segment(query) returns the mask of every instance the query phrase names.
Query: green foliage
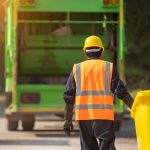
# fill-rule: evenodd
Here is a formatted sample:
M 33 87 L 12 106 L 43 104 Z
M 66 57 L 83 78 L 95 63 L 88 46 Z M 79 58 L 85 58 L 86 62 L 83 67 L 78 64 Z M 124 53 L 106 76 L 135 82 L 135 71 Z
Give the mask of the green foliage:
M 132 0 L 130 1 L 126 1 L 126 37 L 128 50 L 127 59 L 126 58 L 127 64 L 127 82 L 131 89 L 141 88 L 143 89 L 150 88 L 150 15 L 149 2 L 144 0 Z

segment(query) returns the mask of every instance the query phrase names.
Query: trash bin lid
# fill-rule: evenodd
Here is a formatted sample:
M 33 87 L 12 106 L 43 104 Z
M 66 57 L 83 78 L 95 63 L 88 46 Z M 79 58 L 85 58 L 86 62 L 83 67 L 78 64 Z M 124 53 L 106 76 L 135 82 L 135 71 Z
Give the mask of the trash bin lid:
M 143 101 L 149 99 L 150 101 L 150 90 L 144 90 L 146 91 L 142 91 L 138 92 L 133 103 L 131 110 L 131 117 L 133 117 L 133 119 L 136 113 L 136 111 L 139 105 L 142 104 Z

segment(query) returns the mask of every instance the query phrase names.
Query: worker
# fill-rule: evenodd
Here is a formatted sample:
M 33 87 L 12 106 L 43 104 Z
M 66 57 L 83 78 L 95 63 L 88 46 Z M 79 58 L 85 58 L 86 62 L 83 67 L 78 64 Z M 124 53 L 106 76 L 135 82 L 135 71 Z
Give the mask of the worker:
M 120 99 L 122 99 L 125 104 L 130 108 L 132 107 L 133 99 L 126 88 L 123 83 L 120 79 L 117 69 L 113 63 L 106 61 L 102 60 L 101 57 L 104 51 L 104 47 L 102 42 L 100 38 L 93 35 L 86 38 L 83 50 L 84 50 L 87 60 L 78 64 L 75 64 L 66 84 L 66 89 L 64 93 L 64 99 L 66 104 L 65 109 L 65 114 L 64 112 L 65 117 L 64 128 L 65 131 L 69 136 L 73 128 L 72 120 L 74 104 L 75 106 L 75 119 L 79 124 L 80 132 L 81 150 L 114 150 L 116 149 L 114 144 L 115 140 L 114 129 L 114 96 L 116 96 Z

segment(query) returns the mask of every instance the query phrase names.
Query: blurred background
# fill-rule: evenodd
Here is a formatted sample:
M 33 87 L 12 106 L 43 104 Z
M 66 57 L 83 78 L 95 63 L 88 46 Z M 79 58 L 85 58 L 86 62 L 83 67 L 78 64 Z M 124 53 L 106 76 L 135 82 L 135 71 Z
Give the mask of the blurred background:
M 125 33 L 127 48 L 127 55 L 125 59 L 125 78 L 126 84 L 130 91 L 133 97 L 135 97 L 136 93 L 141 90 L 150 89 L 150 41 L 149 43 L 150 37 L 150 10 L 149 8 L 150 4 L 148 0 L 125 0 Z M 62 118 L 56 118 L 60 115 L 54 116 L 47 116 L 48 120 L 40 116 L 40 115 L 35 119 L 40 122 L 35 126 L 34 131 L 25 133 L 17 132 L 8 132 L 6 128 L 7 124 L 4 118 L 4 114 L 5 108 L 3 100 L 5 98 L 3 97 L 5 86 L 5 77 L 4 64 L 5 58 L 4 60 L 5 38 L 5 16 L 4 18 L 6 0 L 0 0 L 0 96 L 0 119 L 3 123 L 3 127 L 0 130 L 0 132 L 3 137 L 0 138 L 0 145 L 3 145 L 6 150 L 6 145 L 33 145 L 36 150 L 39 148 L 38 145 L 42 146 L 43 145 L 51 146 L 51 148 L 56 148 L 52 146 L 59 145 L 59 146 L 70 145 L 75 145 L 78 147 L 71 147 L 69 148 L 79 149 L 79 141 L 76 141 L 76 138 L 79 136 L 78 131 L 73 133 L 73 138 L 70 142 L 67 138 L 63 140 L 64 134 L 61 128 L 62 128 L 62 123 L 56 121 L 58 120 L 63 121 Z M 137 149 L 136 139 L 134 125 L 133 120 L 129 116 L 129 111 L 124 117 L 120 131 L 116 133 L 117 137 L 117 146 L 119 150 L 124 150 L 128 148 L 135 150 Z M 50 123 L 52 124 L 47 124 L 47 121 L 53 120 L 54 117 L 56 122 Z M 23 131 L 19 124 L 18 131 Z M 54 130 L 54 126 L 59 128 L 59 132 L 55 132 L 57 131 L 56 127 Z M 13 138 L 14 134 L 17 137 L 15 141 Z M 9 141 L 6 140 L 9 139 Z
M 136 0 L 128 1 L 126 0 L 126 35 L 128 51 L 127 55 L 126 68 L 126 75 L 127 85 L 129 88 L 131 92 L 133 97 L 135 97 L 138 91 L 144 90 L 146 89 L 150 89 L 150 41 L 149 43 L 150 35 L 150 11 L 149 7 L 150 3 L 148 0 L 142 1 L 144 0 Z
M 5 27 L 4 22 L 4 3 L 5 1 L 4 0 L 0 0 L 0 85 L 3 87 L 0 87 L 0 88 L 4 87 L 4 57 L 3 59 L 4 53 L 4 36 L 5 38 L 4 33 L 5 35 L 4 31 L 5 31 L 4 27 L 5 29 L 4 25 Z
M 149 61 L 150 53 L 150 41 L 149 43 L 150 35 L 150 15 L 149 2 L 148 0 L 142 1 L 144 0 L 134 0 L 130 1 L 126 1 L 126 34 L 128 51 L 127 56 L 126 73 L 127 85 L 131 91 L 141 90 L 146 89 L 150 89 L 150 59 Z

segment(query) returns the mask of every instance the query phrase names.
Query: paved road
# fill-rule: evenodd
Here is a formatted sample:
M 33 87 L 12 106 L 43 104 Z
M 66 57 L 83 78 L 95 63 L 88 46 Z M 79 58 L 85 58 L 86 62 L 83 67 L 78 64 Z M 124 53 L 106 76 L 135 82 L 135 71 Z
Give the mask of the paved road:
M 73 134 L 71 138 L 65 136 L 62 127 L 63 122 L 59 122 L 55 121 L 56 122 L 44 121 L 46 120 L 41 121 L 41 117 L 39 116 L 38 115 L 37 120 L 35 126 L 34 131 L 30 132 L 26 132 L 22 131 L 22 129 L 20 125 L 19 126 L 19 130 L 17 131 L 11 132 L 7 131 L 6 126 L 6 120 L 4 117 L 4 106 L 2 102 L 0 102 L 0 150 L 44 150 L 61 150 L 78 150 L 80 149 L 79 132 L 73 132 Z M 115 135 L 117 136 L 116 141 L 116 146 L 117 150 L 126 150 L 128 149 L 133 150 L 137 150 L 137 146 L 135 136 L 135 132 L 133 122 L 130 118 L 130 120 L 124 120 L 123 123 L 121 130 Z

